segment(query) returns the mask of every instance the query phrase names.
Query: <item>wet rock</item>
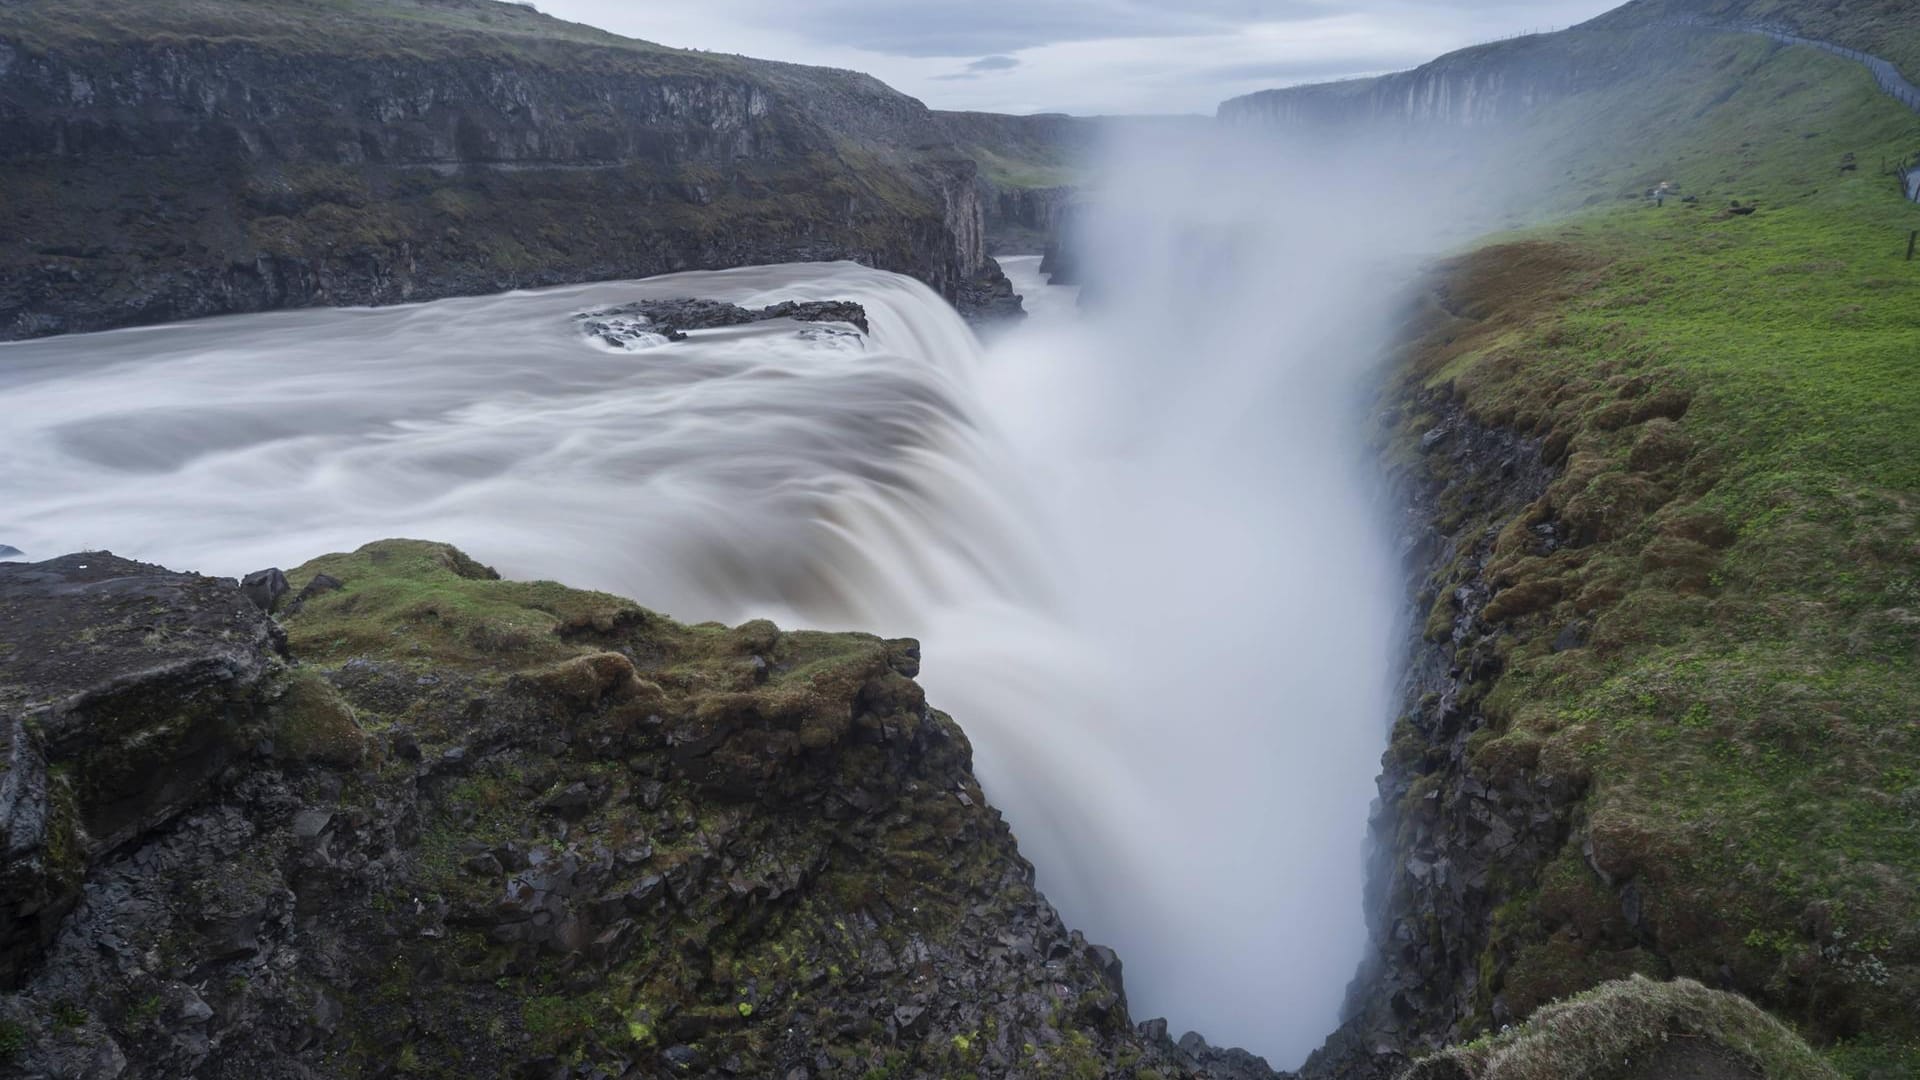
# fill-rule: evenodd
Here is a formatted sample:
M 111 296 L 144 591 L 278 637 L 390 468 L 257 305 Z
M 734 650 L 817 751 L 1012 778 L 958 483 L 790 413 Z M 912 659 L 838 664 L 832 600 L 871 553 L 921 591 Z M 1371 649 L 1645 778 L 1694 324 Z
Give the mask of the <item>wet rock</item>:
M 866 314 L 862 305 L 849 301 L 809 301 L 805 302 L 785 301 L 761 309 L 758 313 L 759 319 L 788 318 L 798 321 L 819 322 L 844 322 L 854 326 L 864 333 L 870 332 Z
M 849 323 L 864 333 L 870 329 L 863 306 L 851 301 L 785 301 L 757 310 L 710 299 L 682 298 L 645 300 L 576 316 L 582 332 L 611 346 L 630 349 L 686 340 L 689 331 L 735 326 L 781 318 L 802 322 Z
M 467 873 L 486 878 L 498 878 L 506 872 L 499 859 L 491 853 L 481 853 L 470 857 L 462 864 Z
M 302 810 L 295 816 L 291 825 L 291 832 L 297 839 L 308 840 L 318 838 L 329 828 L 334 818 L 334 813 L 330 810 L 319 808 Z
M 179 1022 L 188 1026 L 202 1025 L 213 1018 L 214 1010 L 197 994 L 189 990 L 185 993 L 177 1013 Z
M 1433 415 L 1439 421 L 1409 440 L 1422 451 L 1404 478 L 1408 505 L 1403 543 L 1413 593 L 1449 599 L 1443 624 L 1415 628 L 1400 696 L 1410 738 L 1425 752 L 1387 759 L 1370 823 L 1373 850 L 1367 884 L 1371 947 L 1348 996 L 1343 1024 L 1301 1070 L 1304 1077 L 1383 1078 L 1398 1076 L 1410 1062 L 1409 1051 L 1455 1037 L 1451 1023 L 1484 1007 L 1476 969 L 1457 967 L 1454 957 L 1482 955 L 1495 909 L 1508 898 L 1505 875 L 1545 864 L 1570 831 L 1571 802 L 1565 785 L 1531 783 L 1524 763 L 1510 766 L 1520 779 L 1509 784 L 1477 774 L 1467 744 L 1488 725 L 1480 701 L 1502 664 L 1493 617 L 1523 598 L 1489 572 L 1502 533 L 1543 554 L 1569 544 L 1564 520 L 1538 521 L 1532 517 L 1568 455 L 1565 432 L 1535 436 L 1478 422 L 1444 391 L 1424 391 L 1405 403 L 1395 415 Z M 1629 384 L 1619 405 L 1621 424 L 1672 410 L 1664 390 Z M 1584 646 L 1588 628 L 1580 623 L 1563 627 L 1552 644 L 1557 650 Z M 1450 515 L 1446 508 L 1463 506 L 1475 512 Z
M 1086 956 L 1114 990 L 1124 995 L 1121 960 L 1113 949 L 1100 945 L 1087 945 Z

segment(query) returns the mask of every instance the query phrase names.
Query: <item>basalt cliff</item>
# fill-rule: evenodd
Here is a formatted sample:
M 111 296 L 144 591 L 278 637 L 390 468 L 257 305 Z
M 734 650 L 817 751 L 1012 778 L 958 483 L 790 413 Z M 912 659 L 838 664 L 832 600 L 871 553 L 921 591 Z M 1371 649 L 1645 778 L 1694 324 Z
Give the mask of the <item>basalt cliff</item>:
M 862 74 L 659 48 L 486 0 L 130 4 L 88 0 L 68 5 L 0 5 L 0 339 L 294 306 L 378 304 L 555 284 L 784 261 L 852 259 L 919 277 L 969 313 L 1018 311 L 1018 303 L 985 249 L 979 170 L 923 105 Z

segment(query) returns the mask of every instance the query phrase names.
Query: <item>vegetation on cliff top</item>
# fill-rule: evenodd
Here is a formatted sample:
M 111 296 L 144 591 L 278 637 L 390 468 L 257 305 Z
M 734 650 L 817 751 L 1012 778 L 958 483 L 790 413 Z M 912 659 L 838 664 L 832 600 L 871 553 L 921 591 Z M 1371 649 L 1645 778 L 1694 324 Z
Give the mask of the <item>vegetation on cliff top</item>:
M 1032 983 L 1015 950 L 988 960 L 975 943 L 994 933 L 1066 932 L 1036 892 L 1008 834 L 968 771 L 969 744 L 950 718 L 928 709 L 917 684 L 918 646 L 859 634 L 781 631 L 770 623 L 681 625 L 618 598 L 542 582 L 506 582 L 445 544 L 392 540 L 315 560 L 288 574 L 297 591 L 322 574 L 347 584 L 309 597 L 285 619 L 290 651 L 339 687 L 380 742 L 417 748 L 370 767 L 407 782 L 429 761 L 414 867 L 374 904 L 404 912 L 425 895 L 448 925 L 364 966 L 365 993 L 349 1008 L 347 1065 L 371 1067 L 402 1045 L 411 1075 L 456 1077 L 504 1055 L 582 1064 L 660 1060 L 675 1074 L 702 1073 L 725 1061 L 736 1075 L 782 1075 L 801 1061 L 830 1075 L 968 1075 L 1013 1063 L 1037 1076 L 1099 1075 L 1150 1053 L 1133 1040 L 1116 992 L 1083 987 L 1071 1001 Z M 1095 979 L 1096 954 L 1052 950 L 1069 983 Z M 574 953 L 578 968 L 541 956 Z M 447 769 L 446 747 L 465 755 Z
M 1813 39 L 1829 41 L 1884 57 L 1900 68 L 1909 80 L 1920 81 L 1920 10 L 1906 0 L 1637 0 L 1596 20 L 1603 25 L 1627 24 L 1650 19 L 1696 18 L 1725 23 L 1760 25 L 1779 28 Z
M 1673 1078 L 1762 1077 L 1766 1080 L 1837 1080 L 1837 1075 L 1793 1031 L 1737 995 L 1713 991 L 1688 979 L 1660 984 L 1635 975 L 1543 1008 L 1527 1023 L 1424 1060 L 1406 1076 L 1406 1080 L 1663 1080 Z
M 1455 260 L 1399 379 L 1403 397 L 1438 389 L 1480 422 L 1538 435 L 1562 473 L 1522 519 L 1482 523 L 1498 533 L 1483 630 L 1505 662 L 1480 703 L 1489 726 L 1470 741 L 1471 769 L 1491 778 L 1553 775 L 1587 785 L 1573 840 L 1537 878 L 1513 882 L 1482 961 L 1482 999 L 1523 1015 L 1554 999 L 1628 972 L 1691 976 L 1740 989 L 1830 1043 L 1844 1066 L 1920 1069 L 1920 577 L 1920 353 L 1920 264 L 1902 261 L 1920 214 L 1878 166 L 1920 147 L 1920 119 L 1879 94 L 1863 69 L 1838 57 L 1737 35 L 1702 36 L 1699 62 L 1656 89 L 1637 84 L 1544 107 L 1531 122 L 1530 146 L 1567 169 L 1548 200 L 1592 207 Z M 1406 416 L 1395 444 L 1412 461 L 1432 415 Z M 1450 503 L 1455 521 L 1476 519 L 1465 488 Z M 1441 595 L 1429 626 L 1449 626 L 1453 597 Z M 1660 208 L 1643 194 L 1662 180 L 1678 185 Z
M 0 31 L 17 33 L 37 44 L 228 42 L 242 41 L 296 53 L 333 52 L 349 47 L 365 55 L 416 58 L 465 57 L 489 52 L 522 60 L 592 55 L 574 46 L 600 46 L 603 61 L 648 66 L 655 72 L 691 71 L 726 61 L 726 57 L 664 47 L 541 14 L 529 6 L 492 0 L 257 0 L 241 5 L 228 0 L 144 0 L 136 5 L 114 0 L 73 0 L 27 14 L 0 12 Z

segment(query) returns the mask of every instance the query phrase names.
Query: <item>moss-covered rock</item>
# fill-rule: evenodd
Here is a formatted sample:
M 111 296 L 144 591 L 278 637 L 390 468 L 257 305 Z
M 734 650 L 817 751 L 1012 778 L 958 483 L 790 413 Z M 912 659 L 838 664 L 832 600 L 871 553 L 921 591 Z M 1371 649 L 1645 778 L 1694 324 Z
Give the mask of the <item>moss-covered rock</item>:
M 1663 983 L 1636 976 L 1625 981 L 1613 982 L 1538 1011 L 1528 1022 L 1472 1044 L 1433 1055 L 1409 1070 L 1402 1080 L 1839 1080 L 1839 1075 L 1795 1033 L 1746 1000 L 1684 979 Z
M 268 709 L 268 723 L 275 756 L 289 762 L 307 762 L 344 768 L 360 764 L 367 752 L 368 740 L 351 707 L 338 692 L 315 671 L 297 670 L 287 679 L 284 688 Z
M 155 820 L 111 858 L 73 863 L 58 940 L 24 942 L 23 989 L 0 1000 L 25 1066 L 58 1073 L 76 1061 L 123 1061 L 125 1077 L 261 1075 L 470 1077 L 673 1075 L 1126 1075 L 1267 1077 L 1258 1060 L 1131 1025 L 1114 955 L 1063 927 L 971 773 L 967 738 L 918 688 L 919 645 L 856 634 L 784 632 L 763 619 L 736 628 L 682 625 L 614 597 L 500 578 L 447 545 L 389 540 L 311 562 L 288 575 L 305 599 L 284 616 L 292 669 L 260 657 L 264 678 L 237 693 L 239 752 L 174 815 Z M 128 564 L 123 573 L 164 578 L 165 571 Z

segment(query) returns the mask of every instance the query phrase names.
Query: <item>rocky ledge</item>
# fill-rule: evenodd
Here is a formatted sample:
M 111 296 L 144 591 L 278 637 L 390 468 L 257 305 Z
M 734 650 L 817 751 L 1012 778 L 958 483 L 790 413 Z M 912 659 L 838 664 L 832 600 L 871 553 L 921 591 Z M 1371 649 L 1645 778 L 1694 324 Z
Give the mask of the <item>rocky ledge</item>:
M 965 734 L 923 698 L 916 642 L 776 629 L 771 623 L 680 625 L 618 597 L 506 580 L 444 544 L 390 540 L 238 584 L 93 553 L 0 568 L 0 1073 L 38 1077 L 315 1077 L 996 1076 L 1273 1077 L 1260 1060 L 1129 1018 L 1118 957 L 1062 925 L 972 774 Z
M 857 328 L 862 334 L 871 332 L 863 306 L 851 301 L 785 301 L 759 309 L 750 309 L 722 301 L 689 298 L 640 301 L 575 316 L 585 333 L 613 347 L 628 348 L 640 343 L 686 340 L 687 331 L 735 326 L 778 319 L 812 323 L 842 323 Z

